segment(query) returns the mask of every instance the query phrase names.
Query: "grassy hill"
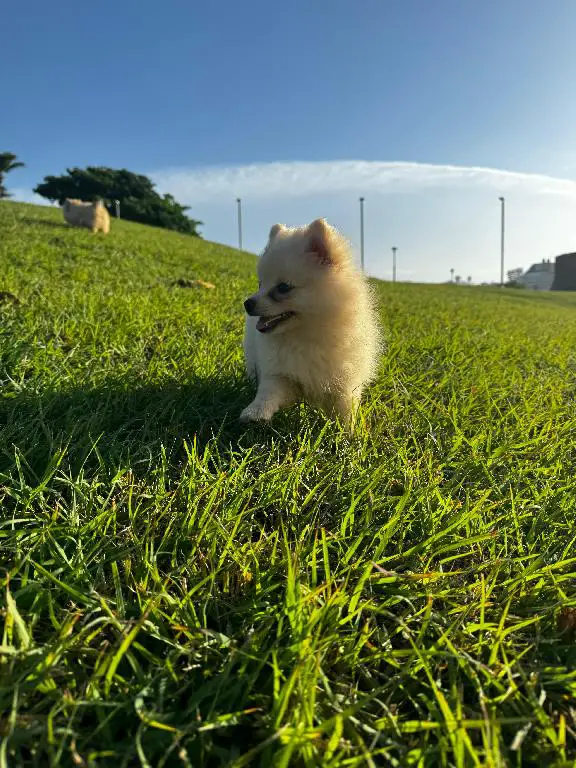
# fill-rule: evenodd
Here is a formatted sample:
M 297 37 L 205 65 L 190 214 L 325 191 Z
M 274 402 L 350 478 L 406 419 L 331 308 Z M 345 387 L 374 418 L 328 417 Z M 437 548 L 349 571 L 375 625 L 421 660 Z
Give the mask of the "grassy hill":
M 234 250 L 163 231 L 116 221 L 108 238 L 65 227 L 57 210 L 0 203 L 0 542 L 3 629 L 0 657 L 0 766 L 373 766 L 572 765 L 576 755 L 576 511 L 575 439 L 576 297 L 439 286 L 377 284 L 389 347 L 364 409 L 367 428 L 352 440 L 304 406 L 281 414 L 270 427 L 240 428 L 235 419 L 252 394 L 241 369 L 242 299 L 254 286 L 254 258 Z M 196 279 L 212 282 L 214 290 L 190 283 Z

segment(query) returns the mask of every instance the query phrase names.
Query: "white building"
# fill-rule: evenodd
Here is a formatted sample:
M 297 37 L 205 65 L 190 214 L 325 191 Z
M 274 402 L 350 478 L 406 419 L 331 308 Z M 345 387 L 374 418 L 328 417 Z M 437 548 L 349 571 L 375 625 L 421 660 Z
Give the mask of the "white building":
M 542 290 L 547 291 L 551 290 L 554 279 L 555 271 L 555 265 L 550 259 L 534 264 L 519 278 L 518 282 L 526 288 L 533 290 Z

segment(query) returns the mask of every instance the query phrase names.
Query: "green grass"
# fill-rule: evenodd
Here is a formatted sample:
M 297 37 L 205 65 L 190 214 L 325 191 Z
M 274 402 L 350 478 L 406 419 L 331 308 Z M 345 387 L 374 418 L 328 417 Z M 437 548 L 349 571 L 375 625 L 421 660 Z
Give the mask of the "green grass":
M 254 259 L 233 250 L 145 227 L 115 222 L 109 238 L 63 227 L 58 210 L 0 203 L 0 290 L 11 293 L 0 298 L 0 550 L 3 630 L 0 656 L 0 766 L 57 766 L 572 766 L 576 757 L 576 415 L 576 297 L 439 286 L 377 284 L 389 348 L 363 410 L 365 427 L 352 439 L 305 406 L 283 413 L 268 427 L 240 428 L 235 419 L 252 394 L 241 367 L 242 299 L 254 285 Z M 216 290 L 173 286 L 180 278 L 209 280 Z

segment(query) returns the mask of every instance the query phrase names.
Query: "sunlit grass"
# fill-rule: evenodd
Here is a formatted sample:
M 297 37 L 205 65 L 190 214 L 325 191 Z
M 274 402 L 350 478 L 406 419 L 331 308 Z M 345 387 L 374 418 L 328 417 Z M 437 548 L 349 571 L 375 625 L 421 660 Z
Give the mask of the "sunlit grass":
M 2 202 L 0 209 L 0 546 L 4 626 L 0 649 L 0 766 L 84 765 L 89 766 L 431 766 L 572 765 L 576 757 L 576 512 L 575 440 L 576 297 L 452 287 L 378 284 L 388 345 L 378 382 L 368 393 L 363 411 L 364 427 L 353 440 L 304 406 L 281 414 L 270 427 L 241 428 L 235 420 L 252 395 L 241 368 L 242 299 L 254 285 L 253 257 L 195 239 L 116 221 L 108 238 L 65 228 L 57 211 Z M 180 278 L 210 281 L 216 289 L 178 287 Z

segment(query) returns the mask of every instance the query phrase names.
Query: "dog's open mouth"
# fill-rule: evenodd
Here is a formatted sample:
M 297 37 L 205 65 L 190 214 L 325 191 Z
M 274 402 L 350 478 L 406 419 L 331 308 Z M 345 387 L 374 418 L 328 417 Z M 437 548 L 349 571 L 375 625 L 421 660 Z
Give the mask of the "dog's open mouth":
M 281 323 L 293 316 L 296 313 L 289 311 L 270 317 L 262 316 L 257 320 L 256 329 L 263 334 L 271 331 Z

